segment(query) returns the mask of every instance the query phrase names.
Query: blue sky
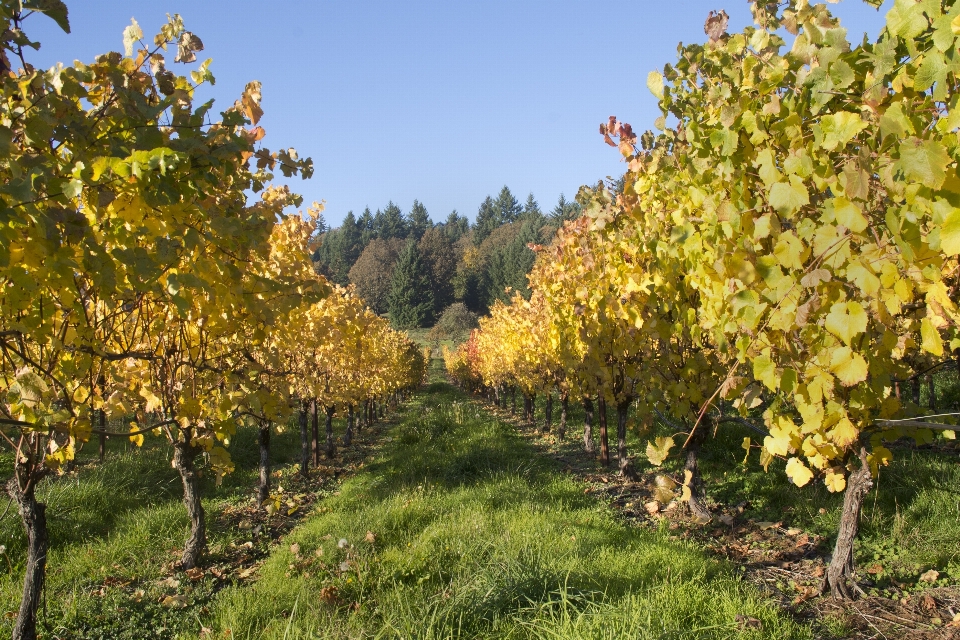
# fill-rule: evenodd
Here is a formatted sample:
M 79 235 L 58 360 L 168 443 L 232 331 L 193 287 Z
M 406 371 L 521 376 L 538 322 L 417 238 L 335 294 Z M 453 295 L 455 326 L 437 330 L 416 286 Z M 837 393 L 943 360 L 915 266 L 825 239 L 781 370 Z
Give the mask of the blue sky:
M 244 0 L 67 0 L 73 33 L 67 35 L 42 16 L 29 19 L 26 32 L 43 46 L 30 59 L 41 68 L 122 48 L 122 31 L 134 16 L 150 39 L 170 13 L 178 13 L 206 45 L 199 59 L 212 58 L 217 84 L 206 93 L 221 110 L 234 102 L 249 79 L 263 82 L 265 143 L 269 148 L 292 147 L 315 161 L 315 177 L 291 184 L 308 202 L 327 200 L 326 220 L 336 226 L 348 210 L 378 209 L 393 199 L 406 213 L 415 198 L 424 203 L 434 221 L 442 221 L 454 208 L 472 219 L 484 197 L 508 185 L 521 202 L 532 191 L 543 209 L 552 208 L 561 192 L 571 199 L 580 186 L 624 171 L 617 152 L 603 143 L 597 128 L 611 114 L 641 130 L 650 128 L 658 113 L 645 84 L 647 73 L 675 60 L 677 42 L 703 42 L 703 23 L 710 9 L 726 9 L 732 32 L 750 23 L 747 0 L 634 0 L 617 4 L 566 0 L 342 1 L 314 0 L 259 2 Z M 858 0 L 833 5 L 856 43 L 864 32 L 876 36 L 884 16 Z

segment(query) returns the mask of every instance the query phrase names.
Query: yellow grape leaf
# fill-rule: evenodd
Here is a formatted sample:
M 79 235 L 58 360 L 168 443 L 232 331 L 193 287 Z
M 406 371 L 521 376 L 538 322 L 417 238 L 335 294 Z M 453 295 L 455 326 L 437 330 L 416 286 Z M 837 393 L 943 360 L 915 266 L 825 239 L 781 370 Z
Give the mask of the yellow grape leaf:
M 878 475 L 880 466 L 886 466 L 893 460 L 893 454 L 888 448 L 881 446 L 876 446 L 867 456 L 868 462 L 871 468 L 871 471 L 874 476 Z
M 930 353 L 935 356 L 939 356 L 943 355 L 943 343 L 940 334 L 929 318 L 922 318 L 921 325 L 922 349 Z
M 831 441 L 841 447 L 845 447 L 855 442 L 858 438 L 859 432 L 856 426 L 847 418 L 845 417 L 840 419 L 834 427 L 830 431 L 828 435 Z
M 781 235 L 774 249 L 774 253 L 780 265 L 787 269 L 802 269 L 802 264 L 804 249 L 803 243 L 792 233 L 788 232 Z
M 960 254 L 960 209 L 956 208 L 952 208 L 945 218 L 940 231 L 940 246 L 945 255 L 952 256 Z
M 768 196 L 768 200 L 771 206 L 782 214 L 789 216 L 805 205 L 809 204 L 809 193 L 807 188 L 797 176 L 791 176 L 790 183 L 784 182 L 778 182 L 771 187 Z
M 828 469 L 824 478 L 824 483 L 828 490 L 835 493 L 844 491 L 846 484 L 846 480 L 844 475 L 842 472 L 838 473 L 833 469 Z
M 143 433 L 137 433 L 139 434 L 129 436 L 129 440 L 133 443 L 138 447 L 142 446 L 144 441 L 144 437 Z M 139 427 L 136 422 L 132 422 L 130 426 L 130 432 L 139 431 Z
M 647 79 L 647 86 L 653 95 L 659 99 L 662 99 L 664 94 L 664 78 L 662 74 L 654 70 L 649 73 Z
M 162 407 L 162 400 L 157 396 L 147 387 L 141 387 L 140 394 L 146 401 L 145 410 L 148 414 Z
M 861 355 L 852 351 L 850 347 L 844 346 L 842 347 L 836 347 L 831 354 L 830 370 L 834 373 L 842 385 L 849 387 L 866 380 L 868 371 L 867 363 Z
M 692 472 L 689 470 L 685 470 L 684 482 L 681 489 L 682 493 L 679 499 L 682 502 L 688 502 L 692 496 L 692 492 L 690 486 L 693 476 Z
M 745 451 L 745 456 L 743 460 L 742 464 L 746 464 L 748 460 L 751 446 L 751 437 L 745 437 L 741 446 Z
M 867 324 L 867 315 L 860 303 L 853 301 L 844 303 L 836 303 L 831 306 L 831 310 L 826 319 L 825 326 L 827 330 L 843 340 L 845 344 L 849 345 L 855 336 L 865 331 Z
M 669 451 L 675 444 L 672 437 L 657 437 L 654 442 L 648 442 L 646 452 L 648 459 L 654 466 L 661 466 L 668 455 Z
M 813 477 L 813 473 L 797 458 L 793 457 L 788 460 L 786 467 L 786 473 L 788 477 L 796 486 L 801 487 L 809 483 Z
M 774 459 L 774 455 L 769 452 L 765 447 L 761 451 L 760 461 L 763 468 L 767 473 L 769 465 Z
M 856 233 L 863 231 L 868 226 L 868 221 L 863 215 L 859 206 L 844 197 L 836 197 L 832 199 L 832 203 L 837 223 L 842 225 L 847 228 Z

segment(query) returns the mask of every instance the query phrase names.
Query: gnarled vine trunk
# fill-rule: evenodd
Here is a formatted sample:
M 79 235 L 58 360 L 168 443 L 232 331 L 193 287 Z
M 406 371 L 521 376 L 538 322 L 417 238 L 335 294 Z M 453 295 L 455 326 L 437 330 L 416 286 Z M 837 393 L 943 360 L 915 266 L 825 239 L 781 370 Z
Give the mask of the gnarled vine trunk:
M 333 433 L 333 418 L 335 410 L 335 406 L 328 406 L 326 409 L 326 420 L 325 424 L 326 430 L 326 457 L 331 460 L 335 454 L 335 445 Z
M 609 466 L 610 461 L 607 416 L 606 405 L 604 395 L 599 395 L 598 400 L 599 423 L 600 429 L 600 462 L 605 466 Z
M 174 445 L 174 454 L 173 463 L 180 475 L 184 486 L 184 495 L 183 500 L 187 510 L 190 521 L 190 534 L 186 542 L 178 567 L 182 570 L 194 568 L 198 563 L 200 558 L 206 549 L 205 514 L 201 501 L 200 486 L 200 479 L 194 463 L 196 458 L 200 453 L 200 449 L 193 446 L 187 441 L 177 441 Z
M 315 467 L 319 467 L 320 459 L 319 431 L 318 402 L 316 398 L 312 398 L 310 405 L 310 409 L 312 424 L 312 445 L 314 464 Z
M 345 446 L 351 445 L 353 436 L 354 424 L 354 407 L 352 404 L 348 406 L 347 423 L 343 441 Z
M 873 481 L 866 455 L 866 450 L 862 447 L 859 453 L 861 467 L 847 478 L 847 482 L 837 539 L 831 561 L 820 588 L 821 593 L 829 586 L 833 597 L 837 599 L 848 600 L 853 598 L 853 590 L 860 590 L 853 581 L 854 564 L 853 559 L 853 549 L 859 526 L 859 518 L 864 498 L 873 486 Z
M 511 415 L 515 415 L 517 407 L 516 398 L 516 388 L 514 385 L 511 389 Z
M 259 463 L 258 504 L 262 506 L 268 500 L 270 492 L 270 473 L 271 469 L 270 460 L 270 448 L 271 426 L 270 421 L 262 420 L 260 422 L 258 437 L 259 453 Z
M 306 400 L 301 400 L 299 415 L 299 422 L 301 438 L 301 453 L 300 472 L 304 477 L 308 477 L 308 470 L 310 458 L 310 440 L 308 430 L 308 404 Z
M 22 599 L 11 637 L 15 640 L 35 640 L 37 636 L 37 617 L 45 581 L 45 571 L 49 541 L 45 510 L 47 505 L 37 501 L 33 484 L 25 493 L 21 491 L 16 475 L 6 483 L 7 494 L 16 502 L 27 536 L 27 558 Z
M 690 492 L 690 496 L 687 505 L 691 514 L 696 520 L 704 523 L 712 520 L 712 514 L 704 503 L 703 482 L 698 463 L 698 455 L 701 447 L 706 438 L 708 428 L 707 424 L 700 424 L 692 435 L 687 446 L 687 452 L 685 464 L 685 483 Z
M 552 428 L 553 410 L 553 397 L 552 393 L 547 393 L 545 404 L 544 429 L 544 433 L 550 433 Z
M 568 413 L 569 399 L 565 392 L 561 397 L 561 410 L 557 436 L 560 441 L 564 440 L 566 433 L 566 429 L 568 417 Z
M 617 408 L 618 461 L 620 474 L 624 477 L 634 481 L 639 478 L 628 457 L 626 442 L 626 427 L 630 402 L 629 400 L 618 402 Z
M 592 430 L 594 414 L 594 407 L 592 399 L 588 397 L 583 397 L 583 405 L 585 414 L 583 439 L 584 449 L 586 452 L 591 454 L 595 453 L 595 445 Z

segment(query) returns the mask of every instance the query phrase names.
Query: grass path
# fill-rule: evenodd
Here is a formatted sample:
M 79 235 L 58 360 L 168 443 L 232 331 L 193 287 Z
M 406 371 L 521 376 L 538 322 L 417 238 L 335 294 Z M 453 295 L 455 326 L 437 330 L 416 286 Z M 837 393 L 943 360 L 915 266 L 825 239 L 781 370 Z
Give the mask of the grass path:
M 710 559 L 693 546 L 668 540 L 667 532 L 627 527 L 553 462 L 539 455 L 513 428 L 497 420 L 445 383 L 435 383 L 410 403 L 378 459 L 365 466 L 283 541 L 260 568 L 257 582 L 228 588 L 211 601 L 208 614 L 198 617 L 205 628 L 204 637 L 244 639 L 357 638 L 777 638 L 810 638 L 810 631 L 795 624 L 739 579 L 734 568 Z

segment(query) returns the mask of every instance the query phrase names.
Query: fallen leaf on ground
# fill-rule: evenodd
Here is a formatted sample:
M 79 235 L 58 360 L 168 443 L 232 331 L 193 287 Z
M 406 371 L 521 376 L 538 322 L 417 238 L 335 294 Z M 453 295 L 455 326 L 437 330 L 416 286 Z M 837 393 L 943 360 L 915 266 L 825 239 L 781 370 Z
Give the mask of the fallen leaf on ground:
M 932 583 L 936 582 L 940 575 L 938 571 L 931 569 L 920 576 L 919 580 L 923 582 Z
M 737 614 L 735 617 L 735 621 L 737 622 L 741 629 L 762 629 L 762 622 L 758 619 L 753 617 Z
M 183 608 L 187 606 L 188 602 L 186 596 L 181 595 L 166 596 L 161 603 L 162 606 L 170 608 Z

